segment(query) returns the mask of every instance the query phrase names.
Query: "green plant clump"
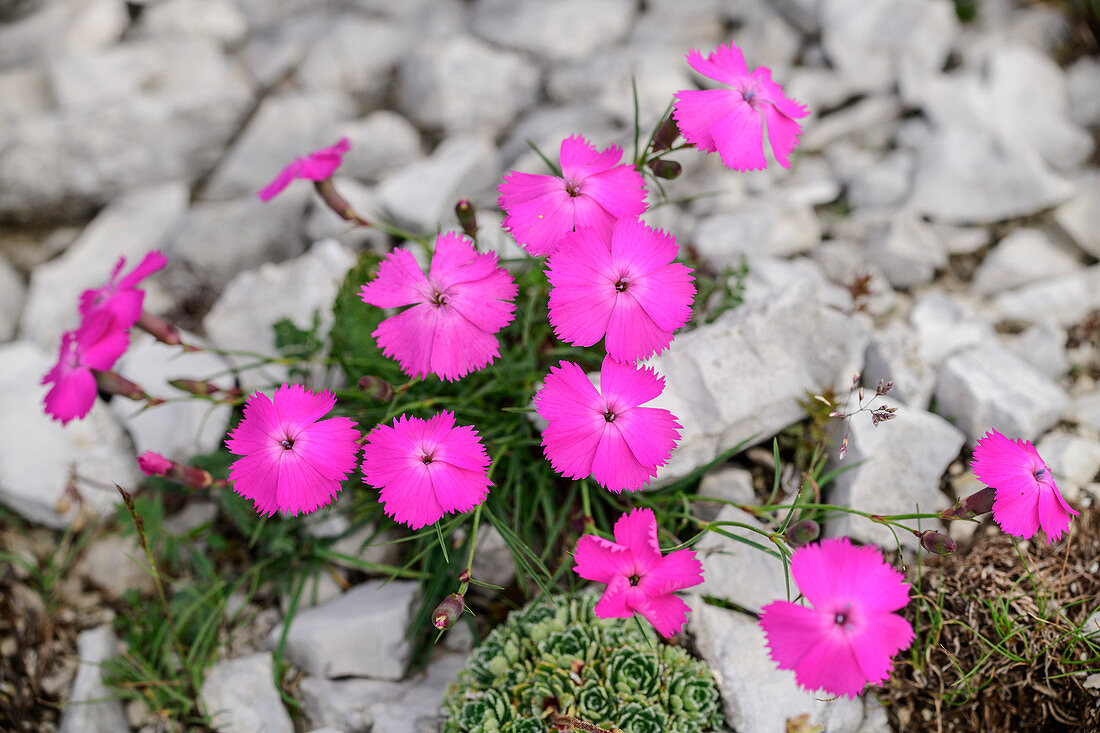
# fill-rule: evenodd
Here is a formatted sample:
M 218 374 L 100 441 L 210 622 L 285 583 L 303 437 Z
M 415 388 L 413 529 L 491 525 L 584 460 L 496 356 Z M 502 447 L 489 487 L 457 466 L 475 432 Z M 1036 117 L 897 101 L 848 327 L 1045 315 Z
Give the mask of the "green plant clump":
M 724 729 L 715 679 L 707 667 L 680 648 L 661 642 L 650 628 L 629 619 L 599 619 L 593 612 L 597 594 L 585 593 L 544 597 L 520 611 L 515 611 L 479 645 L 443 701 L 446 719 L 442 733 L 543 733 L 554 719 L 569 718 L 605 729 L 619 728 L 625 733 L 693 733 Z

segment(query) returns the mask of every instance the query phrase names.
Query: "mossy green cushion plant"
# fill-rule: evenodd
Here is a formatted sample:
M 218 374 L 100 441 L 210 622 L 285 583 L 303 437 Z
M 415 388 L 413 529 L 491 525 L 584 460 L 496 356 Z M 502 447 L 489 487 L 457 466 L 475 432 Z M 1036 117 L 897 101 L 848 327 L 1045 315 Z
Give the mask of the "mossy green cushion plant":
M 709 669 L 682 649 L 662 642 L 648 625 L 629 619 L 598 619 L 593 611 L 598 594 L 587 592 L 575 595 L 545 598 L 510 614 L 506 622 L 492 631 L 474 653 L 444 699 L 444 733 L 546 733 L 552 712 L 609 730 L 617 727 L 625 733 L 697 733 L 724 728 L 715 680 Z

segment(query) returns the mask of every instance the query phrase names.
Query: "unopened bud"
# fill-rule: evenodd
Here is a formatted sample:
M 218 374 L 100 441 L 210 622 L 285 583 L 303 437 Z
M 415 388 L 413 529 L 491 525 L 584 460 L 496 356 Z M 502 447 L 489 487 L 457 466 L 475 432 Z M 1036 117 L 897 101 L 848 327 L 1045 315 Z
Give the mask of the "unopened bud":
M 665 150 L 671 148 L 676 139 L 681 135 L 676 121 L 672 115 L 670 115 L 664 119 L 654 135 L 652 145 L 652 150 L 656 151 Z
M 369 222 L 358 215 L 347 201 L 336 190 L 331 178 L 314 182 L 315 188 L 327 206 L 342 219 L 364 226 L 369 226 Z
M 368 396 L 381 402 L 387 402 L 393 398 L 394 392 L 392 385 L 376 376 L 371 375 L 367 375 L 360 378 L 358 385 L 358 389 Z
M 457 593 L 452 593 L 443 599 L 435 609 L 432 614 L 432 622 L 435 627 L 441 631 L 449 629 L 455 625 L 465 609 L 465 605 L 463 597 Z
M 181 379 L 173 379 L 168 382 L 171 386 L 182 391 L 198 396 L 209 396 L 214 394 L 220 390 L 217 386 L 205 381 L 179 378 Z
M 786 531 L 785 536 L 788 543 L 793 547 L 800 547 L 808 544 L 818 539 L 820 535 L 820 526 L 816 521 L 809 519 L 804 519 L 789 525 Z
M 136 325 L 152 335 L 160 342 L 170 345 L 181 345 L 182 341 L 178 331 L 174 326 L 163 319 L 150 313 L 143 311 Z
M 955 506 L 941 513 L 941 517 L 948 520 L 957 519 L 972 519 L 979 515 L 992 511 L 996 490 L 991 487 L 987 487 L 964 498 L 958 500 Z
M 472 203 L 466 199 L 462 199 L 455 205 L 455 212 L 459 222 L 465 234 L 472 238 L 476 238 L 478 227 L 476 219 L 476 212 Z
M 149 399 L 147 394 L 141 386 L 112 371 L 102 371 L 94 370 L 98 390 L 106 393 L 125 397 L 132 400 L 141 401 Z
M 920 544 L 926 550 L 932 553 L 945 556 L 953 553 L 957 548 L 955 541 L 948 536 L 938 532 L 930 530 L 926 530 L 922 532 L 917 533 L 920 539 Z
M 148 476 L 159 476 L 196 489 L 208 489 L 215 483 L 209 472 L 192 466 L 180 464 L 152 451 L 147 451 L 139 456 L 137 460 L 140 470 Z
M 660 159 L 651 161 L 647 164 L 650 168 L 655 176 L 662 179 L 671 180 L 677 178 L 682 172 L 682 167 L 677 161 Z

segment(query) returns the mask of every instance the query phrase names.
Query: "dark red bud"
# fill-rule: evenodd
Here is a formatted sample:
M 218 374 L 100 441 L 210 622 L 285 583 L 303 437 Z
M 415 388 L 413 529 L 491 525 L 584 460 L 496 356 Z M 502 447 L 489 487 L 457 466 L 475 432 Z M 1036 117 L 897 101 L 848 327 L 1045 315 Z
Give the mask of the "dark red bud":
M 455 625 L 465 609 L 465 605 L 463 597 L 457 593 L 452 593 L 443 599 L 435 609 L 432 614 L 432 622 L 435 627 L 441 631 L 449 629 Z
M 938 532 L 930 530 L 926 530 L 918 534 L 921 546 L 926 550 L 932 553 L 945 556 L 953 553 L 957 548 L 955 541 L 948 536 Z
M 671 180 L 677 178 L 682 172 L 682 166 L 676 161 L 660 159 L 660 160 L 649 161 L 648 165 L 655 176 L 662 179 Z
M 652 150 L 657 151 L 669 149 L 680 135 L 679 129 L 675 119 L 670 115 L 664 119 L 654 135 L 652 145 Z
M 476 219 L 476 212 L 472 203 L 466 199 L 461 199 L 456 205 L 455 212 L 459 222 L 465 234 L 472 238 L 476 238 L 478 230 L 478 225 Z
M 182 341 L 178 331 L 174 326 L 163 319 L 147 312 L 143 311 L 136 325 L 152 335 L 160 342 L 170 345 L 181 345 Z
M 314 182 L 315 188 L 328 207 L 342 219 L 353 222 L 362 226 L 369 226 L 369 222 L 358 215 L 347 201 L 336 190 L 331 178 Z
M 964 498 L 959 499 L 953 507 L 941 513 L 941 517 L 948 520 L 959 519 L 972 519 L 979 515 L 992 511 L 995 494 L 995 488 L 987 487 Z
M 818 539 L 820 535 L 820 526 L 816 521 L 809 519 L 804 519 L 789 525 L 785 534 L 788 543 L 793 547 L 800 547 L 808 544 Z
M 389 383 L 373 375 L 367 375 L 360 378 L 358 385 L 358 389 L 368 396 L 380 402 L 387 402 L 393 398 L 394 394 L 394 389 Z
M 124 397 L 137 401 L 148 400 L 148 395 L 142 387 L 112 371 L 94 371 L 98 389 L 103 392 Z

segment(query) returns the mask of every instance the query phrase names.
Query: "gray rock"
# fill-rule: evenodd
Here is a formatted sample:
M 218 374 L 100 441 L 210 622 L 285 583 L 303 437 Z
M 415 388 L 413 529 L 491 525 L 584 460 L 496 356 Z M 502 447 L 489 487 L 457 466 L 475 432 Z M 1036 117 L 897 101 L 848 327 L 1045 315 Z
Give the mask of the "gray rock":
M 253 193 L 221 201 L 198 201 L 187 212 L 166 243 L 166 252 L 174 264 L 184 265 L 172 280 L 171 289 L 183 296 L 199 285 L 220 290 L 240 272 L 271 262 L 278 262 L 301 254 L 305 246 L 301 232 L 303 215 L 307 202 L 316 195 L 308 182 L 302 182 L 290 187 L 277 197 L 267 202 L 261 202 Z
M 843 287 L 851 286 L 857 278 L 869 276 L 868 287 L 870 294 L 860 299 L 860 306 L 868 313 L 875 317 L 884 316 L 890 313 L 896 308 L 899 297 L 880 269 L 868 261 L 863 247 L 845 239 L 830 239 L 822 242 L 813 248 L 809 255 L 831 282 Z
M 274 95 L 266 97 L 244 131 L 221 160 L 202 196 L 206 199 L 222 199 L 256 193 L 297 157 L 304 156 L 317 149 L 334 144 L 338 139 L 335 132 L 336 125 L 354 115 L 350 99 L 338 92 L 308 93 Z
M 20 333 L 51 350 L 55 349 L 62 332 L 78 326 L 77 302 L 82 291 L 106 283 L 119 256 L 126 258 L 128 270 L 137 265 L 146 253 L 160 246 L 186 209 L 188 194 L 185 184 L 178 182 L 134 191 L 116 200 L 93 220 L 63 255 L 33 269 L 20 324 Z
M 0 122 L 6 123 L 18 119 L 43 115 L 51 109 L 53 101 L 45 70 L 39 67 L 14 69 L 0 74 Z
M 919 297 L 910 312 L 909 321 L 917 333 L 920 357 L 934 367 L 938 367 L 947 357 L 964 349 L 991 341 L 994 331 L 990 324 L 950 297 L 942 293 L 930 292 Z
M 286 638 L 285 654 L 288 659 L 311 676 L 328 677 L 357 676 L 388 680 L 400 680 L 410 653 L 410 644 L 403 634 L 419 584 L 414 581 L 392 581 L 372 580 L 354 587 L 336 599 L 298 613 L 291 623 Z M 283 630 L 281 625 L 272 630 L 269 643 L 273 649 L 278 643 Z
M 906 288 L 929 282 L 933 279 L 937 270 L 947 265 L 947 255 L 943 246 L 930 226 L 909 212 L 901 211 L 892 216 L 886 228 L 873 239 L 868 249 L 869 260 L 879 268 L 894 287 Z
M 784 257 L 808 251 L 821 240 L 822 232 L 819 222 L 811 205 L 792 202 L 781 197 L 748 202 L 738 213 L 720 214 L 704 218 L 696 226 L 692 239 L 701 256 L 718 269 L 739 265 L 743 255 L 756 254 Z
M 1068 69 L 1066 82 L 1070 100 L 1070 108 L 1071 118 L 1078 124 L 1084 127 L 1090 127 L 1100 124 L 1100 60 L 1092 56 L 1086 56 L 1079 59 Z
M 907 407 L 887 396 L 869 401 L 869 405 L 899 408 L 893 420 L 874 426 L 869 415 L 858 414 L 848 420 L 847 431 L 848 446 L 846 458 L 834 463 L 833 468 L 849 468 L 836 477 L 830 492 L 830 502 L 877 514 L 899 514 L 915 512 L 935 512 L 950 507 L 951 501 L 940 489 L 940 481 L 948 466 L 957 458 L 966 438 L 963 433 L 939 416 L 914 407 Z M 832 518 L 826 526 L 829 535 L 848 536 L 862 542 L 874 542 L 888 548 L 897 546 L 890 529 L 859 516 L 844 513 Z M 903 547 L 916 551 L 918 539 L 910 533 L 898 532 L 897 539 Z M 839 455 L 839 443 L 845 433 L 838 431 L 831 455 Z
M 360 679 L 331 680 L 308 677 L 302 680 L 301 689 L 307 717 L 311 725 L 326 725 L 351 733 L 382 731 L 397 733 L 418 733 L 437 730 L 443 694 L 465 664 L 466 658 L 464 654 L 447 653 L 439 655 L 429 663 L 426 672 L 402 683 Z
M 26 288 L 20 275 L 8 262 L 6 258 L 0 255 L 0 343 L 11 340 L 15 333 L 26 296 Z
M 99 49 L 117 43 L 129 22 L 124 4 L 113 0 L 50 0 L 42 9 L 11 22 L 0 24 L 0 69 L 21 65 L 31 66 L 70 53 Z
M 1100 172 L 1093 170 L 1086 170 L 1073 181 L 1078 191 L 1071 199 L 1057 208 L 1054 214 L 1056 223 L 1082 250 L 1094 257 L 1100 258 L 1100 206 L 1096 206 L 1100 198 Z
M 101 668 L 102 663 L 117 656 L 119 652 L 118 641 L 109 624 L 79 633 L 77 641 L 79 660 L 79 665 L 68 703 L 64 708 L 59 729 L 61 733 L 103 733 L 107 731 L 128 731 L 129 727 L 122 704 L 111 689 L 103 682 Z
M 757 548 L 715 532 L 710 532 L 694 546 L 703 567 L 704 581 L 691 592 L 727 600 L 743 608 L 758 614 L 762 607 L 775 600 L 787 598 L 782 560 Z M 764 531 L 769 529 L 750 514 L 733 506 L 722 506 L 714 522 L 735 522 L 752 526 Z M 728 525 L 720 528 L 724 531 L 772 550 L 773 546 L 765 535 L 739 526 Z
M 509 168 L 542 174 L 548 173 L 546 165 L 533 153 L 527 141 L 531 141 L 552 160 L 558 157 L 562 140 L 583 130 L 584 137 L 602 149 L 611 142 L 622 139 L 624 128 L 616 125 L 608 114 L 588 103 L 567 106 L 542 106 L 531 111 L 514 125 L 500 148 L 500 158 Z
M 975 292 L 988 295 L 1046 279 L 1068 274 L 1080 269 L 1079 261 L 1056 246 L 1041 230 L 1022 228 L 1013 231 L 993 248 L 976 270 L 971 287 Z
M 210 668 L 202 686 L 201 695 L 203 704 L 217 733 L 251 733 L 258 730 L 267 733 L 293 733 L 294 727 L 275 686 L 273 661 L 270 653 L 260 653 L 221 661 Z
M 509 545 L 496 529 L 490 524 L 486 524 L 479 530 L 471 573 L 474 578 L 480 581 L 507 588 L 515 578 L 515 562 Z
M 1100 306 L 1100 264 L 1089 268 L 1026 286 L 998 295 L 991 304 L 989 316 L 994 319 L 1035 323 L 1045 320 L 1052 320 L 1060 325 L 1067 327 L 1074 325 Z
M 698 495 L 744 504 L 750 504 L 754 502 L 755 497 L 751 472 L 741 468 L 731 467 L 708 472 L 700 481 Z M 726 505 L 722 503 L 694 500 L 692 504 L 695 515 L 707 521 L 713 520 Z
M 801 149 L 807 152 L 815 152 L 824 150 L 841 139 L 850 138 L 863 143 L 872 140 L 876 130 L 892 131 L 902 111 L 900 102 L 895 95 L 880 95 L 867 98 L 831 114 L 821 117 L 810 116 L 805 123 L 805 132 L 802 138 Z
M 1100 441 L 1085 438 L 1061 432 L 1052 432 L 1044 436 L 1035 447 L 1055 478 L 1062 493 L 1071 498 L 1079 494 L 1082 488 L 1096 479 L 1100 466 Z
M 1068 404 L 1068 397 L 1057 384 L 1001 346 L 993 343 L 986 343 L 963 351 L 947 359 L 940 372 L 935 395 L 938 412 L 955 421 L 972 442 L 992 428 L 1010 436 L 1033 440 L 1057 422 Z
M 356 251 L 369 250 L 380 253 L 387 253 L 390 249 L 392 241 L 387 233 L 373 226 L 355 226 L 338 215 L 318 197 L 314 197 L 306 217 L 303 230 L 307 240 L 312 241 L 331 238 Z M 381 208 L 372 189 L 351 178 L 337 177 L 333 179 L 333 186 L 354 211 L 368 221 L 378 221 Z
M 1070 369 L 1066 346 L 1067 334 L 1066 330 L 1052 321 L 1044 321 L 1029 327 L 1019 334 L 1011 337 L 1007 340 L 1007 347 L 1023 360 L 1030 364 L 1047 377 L 1056 381 L 1062 378 Z
M 476 34 L 499 45 L 554 60 L 575 60 L 589 56 L 598 49 L 615 45 L 625 38 L 630 29 L 636 6 L 628 0 L 554 0 L 550 2 L 535 0 L 476 0 L 470 25 Z
M 998 139 L 991 133 L 959 125 L 943 128 L 924 146 L 918 150 L 918 163 L 911 206 L 917 213 L 931 217 L 935 221 L 958 224 L 984 224 L 1030 215 L 1062 203 L 1073 194 L 1073 185 L 1051 172 L 1036 153 L 1022 143 Z
M 651 405 L 670 409 L 684 427 L 681 440 L 669 464 L 658 473 L 658 484 L 670 482 L 713 460 L 718 454 L 745 440 L 758 444 L 805 415 L 799 403 L 807 395 L 831 386 L 847 384 L 859 369 L 869 336 L 869 326 L 865 315 L 848 315 L 827 305 L 827 290 L 807 279 L 786 284 L 765 297 L 722 315 L 715 322 L 677 336 L 669 350 L 648 361 L 666 380 L 664 392 Z
M 852 97 L 860 93 L 859 85 L 833 69 L 814 66 L 796 66 L 791 71 L 783 88 L 789 97 L 796 99 L 817 113 L 837 108 Z
M 301 63 L 319 37 L 330 31 L 338 21 L 338 16 L 315 3 L 313 8 L 297 13 L 292 23 L 261 24 L 249 23 L 255 29 L 236 55 L 260 87 L 267 88 L 272 87 L 293 72 Z M 285 4 L 261 1 L 264 8 L 273 8 Z M 248 13 L 248 3 L 242 3 L 242 8 Z
M 939 223 L 933 223 L 932 227 L 950 255 L 964 254 L 971 254 L 988 245 L 992 238 L 992 232 L 986 227 L 961 227 Z
M 854 209 L 885 209 L 899 204 L 907 198 L 912 188 L 916 157 L 911 151 L 904 149 L 895 150 L 883 157 L 850 144 L 836 143 L 825 150 L 845 187 L 847 200 Z
M 347 176 L 364 181 L 375 182 L 391 172 L 423 158 L 420 136 L 415 127 L 402 116 L 392 111 L 380 110 L 360 119 L 342 124 L 338 129 L 338 134 L 349 139 L 351 147 L 339 172 L 341 176 Z
M 736 38 L 751 68 L 761 65 L 769 67 L 773 73 L 773 77 L 782 84 L 799 55 L 803 44 L 802 35 L 777 10 L 771 2 L 753 2 L 728 4 L 725 9 L 729 21 L 738 25 Z M 685 48 L 699 47 L 698 40 L 692 39 Z M 729 37 L 723 36 L 719 41 L 727 41 Z M 711 49 L 700 49 L 705 55 Z M 679 48 L 682 55 L 684 48 Z
M 662 46 L 678 50 L 682 53 L 690 47 L 713 47 L 726 40 L 727 31 L 723 23 L 723 15 L 728 9 L 721 0 L 653 0 L 646 3 L 645 12 L 636 18 L 627 44 L 635 48 L 651 48 Z
M 952 3 L 945 0 L 924 1 L 918 0 L 822 0 L 820 8 L 823 48 L 833 65 L 849 83 L 863 91 L 884 91 L 899 83 L 904 96 L 911 95 L 928 78 L 937 74 L 943 69 L 958 34 L 958 21 Z
M 472 37 L 459 35 L 443 40 L 422 44 L 408 53 L 400 68 L 397 96 L 400 107 L 409 117 L 423 126 L 442 130 L 449 134 L 461 132 L 493 135 L 506 128 L 521 111 L 533 105 L 539 93 L 539 73 L 536 67 L 519 54 L 495 49 Z
M 769 656 L 764 633 L 754 618 L 732 611 L 706 605 L 695 597 L 691 602 L 693 611 L 689 616 L 689 629 L 694 635 L 699 653 L 714 673 L 718 683 L 727 720 L 738 733 L 773 733 L 784 730 L 788 719 L 808 714 L 810 723 L 821 725 L 828 731 L 848 731 L 857 729 L 863 716 L 862 702 L 842 697 L 826 700 L 818 693 L 806 692 L 797 686 L 793 672 L 779 669 Z
M 375 192 L 381 205 L 397 222 L 421 231 L 435 231 L 443 219 L 453 215 L 453 207 L 462 197 L 476 199 L 474 193 L 495 179 L 498 172 L 495 149 L 490 140 L 482 136 L 463 136 L 448 137 L 424 160 L 405 167 L 386 177 L 377 187 Z
M 315 312 L 320 316 L 320 335 L 322 339 L 332 324 L 332 305 L 344 278 L 355 262 L 355 255 L 345 247 L 332 240 L 322 240 L 314 245 L 306 254 L 279 264 L 266 264 L 257 269 L 242 273 L 233 279 L 203 321 L 204 329 L 214 346 L 276 356 L 273 324 L 286 317 L 302 330 L 312 328 Z M 246 391 L 283 381 L 286 375 L 285 367 L 273 365 L 258 369 L 252 369 L 239 373 L 238 378 Z M 230 356 L 228 361 L 237 365 L 254 362 Z
M 1069 419 L 1081 425 L 1088 426 L 1100 432 L 1100 388 L 1090 392 L 1075 396 L 1070 405 L 1067 415 Z
M 134 535 L 110 534 L 96 539 L 89 544 L 74 568 L 73 572 L 101 589 L 112 599 L 119 599 L 127 589 L 133 589 L 143 594 L 152 592 L 155 588 L 154 580 L 146 557 Z
M 197 455 L 213 452 L 220 446 L 232 409 L 229 404 L 215 404 L 198 400 L 171 402 L 146 409 L 145 403 L 115 396 L 110 401 L 111 411 L 130 434 L 137 452 L 154 451 L 171 459 L 185 462 Z M 116 365 L 116 371 L 140 385 L 152 396 L 166 398 L 182 396 L 180 392 L 168 384 L 169 380 L 179 378 L 207 380 L 223 388 L 233 387 L 233 378 L 226 373 L 228 364 L 224 358 L 211 352 L 183 352 L 180 347 L 162 344 L 147 334 L 134 332 L 129 348 Z M 186 343 L 199 343 L 198 339 L 188 334 L 181 334 Z
M 890 395 L 911 408 L 926 409 L 935 387 L 936 369 L 921 356 L 920 340 L 915 330 L 903 321 L 894 321 L 885 328 L 874 333 L 867 349 L 863 374 L 863 384 L 874 389 L 880 381 L 894 383 Z
M 48 354 L 33 342 L 22 340 L 0 346 L 0 391 L 5 407 L 0 413 L 0 445 L 17 447 L 0 453 L 0 501 L 29 520 L 53 528 L 65 528 L 80 514 L 105 512 L 119 501 L 113 482 L 132 489 L 141 479 L 128 439 L 105 405 L 96 403 L 87 417 L 63 427 L 43 413 L 43 399 L 48 389 L 40 384 L 42 377 L 56 361 L 56 356 Z M 72 471 L 76 473 L 75 487 L 83 502 L 70 496 L 66 490 Z
M 410 28 L 381 20 L 346 17 L 314 42 L 312 48 L 295 73 L 297 79 L 306 89 L 342 91 L 361 99 L 368 108 L 374 108 L 382 103 L 397 63 L 407 52 L 413 36 Z
M 163 37 L 168 38 L 190 36 L 210 39 L 224 46 L 236 45 L 244 39 L 249 29 L 248 21 L 234 0 L 160 0 L 147 4 L 139 19 L 138 29 L 141 36 Z

